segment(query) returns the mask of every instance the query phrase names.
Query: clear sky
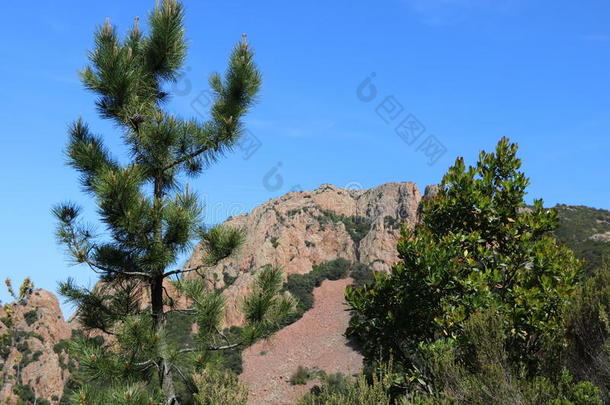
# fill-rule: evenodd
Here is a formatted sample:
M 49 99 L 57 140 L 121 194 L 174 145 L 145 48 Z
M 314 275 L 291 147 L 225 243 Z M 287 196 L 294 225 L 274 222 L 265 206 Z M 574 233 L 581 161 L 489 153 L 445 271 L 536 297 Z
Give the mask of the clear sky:
M 247 32 L 265 79 L 260 102 L 246 121 L 251 134 L 248 143 L 190 184 L 208 203 L 207 222 L 218 222 L 296 188 L 313 189 L 322 184 L 368 188 L 390 181 L 413 181 L 421 187 L 438 181 L 457 155 L 472 163 L 481 149 L 491 149 L 503 135 L 519 143 L 525 170 L 532 182 L 529 198 L 543 198 L 548 206 L 561 202 L 610 209 L 610 137 L 610 4 L 606 1 L 468 0 L 306 1 L 186 1 L 186 25 L 190 51 L 184 78 L 173 89 L 179 93 L 169 107 L 181 116 L 196 116 L 205 104 L 208 74 L 224 69 L 230 48 Z M 63 152 L 68 124 L 80 115 L 123 157 L 116 129 L 96 117 L 92 95 L 81 87 L 76 72 L 86 64 L 86 53 L 92 46 L 92 31 L 108 17 L 124 33 L 135 16 L 145 17 L 155 1 L 30 1 L 3 3 L 3 20 L 0 26 L 0 72 L 3 78 L 0 102 L 0 277 L 10 276 L 17 282 L 30 275 L 37 286 L 55 291 L 57 281 L 72 276 L 87 284 L 96 280 L 87 269 L 70 266 L 55 240 L 51 206 L 66 199 L 81 203 L 92 220 L 96 211 L 79 187 L 76 174 L 66 166 Z M 361 83 L 372 75 L 371 87 Z

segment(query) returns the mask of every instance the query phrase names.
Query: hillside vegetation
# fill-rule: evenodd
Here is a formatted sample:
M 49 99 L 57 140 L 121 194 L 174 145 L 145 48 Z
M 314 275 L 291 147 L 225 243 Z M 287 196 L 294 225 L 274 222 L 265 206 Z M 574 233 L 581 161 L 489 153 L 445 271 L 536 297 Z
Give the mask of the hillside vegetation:
M 585 260 L 585 271 L 589 274 L 594 270 L 601 266 L 603 258 L 610 254 L 610 211 L 582 206 L 557 205 L 555 208 L 558 213 L 559 221 L 558 226 L 554 233 L 558 240 L 564 243 L 574 251 L 578 257 Z

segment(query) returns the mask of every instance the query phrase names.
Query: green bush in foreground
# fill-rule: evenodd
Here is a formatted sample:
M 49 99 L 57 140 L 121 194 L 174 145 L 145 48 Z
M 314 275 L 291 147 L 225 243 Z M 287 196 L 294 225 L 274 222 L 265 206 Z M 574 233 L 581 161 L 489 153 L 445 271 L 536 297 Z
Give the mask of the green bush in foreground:
M 344 385 L 341 390 L 337 390 L 326 381 L 322 385 L 318 392 L 313 392 L 304 396 L 297 405 L 389 405 L 393 402 L 386 392 L 390 385 L 378 380 L 374 380 L 372 384 L 368 384 L 365 378 L 361 375 L 355 382 L 350 382 Z
M 236 376 L 229 372 L 217 370 L 210 368 L 192 376 L 197 392 L 194 397 L 198 404 L 203 405 L 246 405 L 248 396 L 246 387 L 241 384 Z
M 368 378 L 361 374 L 355 379 L 346 378 L 341 379 L 326 377 L 321 386 L 314 389 L 300 401 L 298 405 L 340 405 L 363 404 L 436 405 L 462 404 L 475 405 L 511 405 L 515 404 L 530 405 L 548 404 L 555 405 L 603 405 L 601 390 L 590 382 L 579 382 L 565 369 L 555 376 L 529 376 L 524 369 L 515 369 L 511 364 L 506 350 L 507 336 L 501 328 L 503 321 L 502 316 L 493 311 L 473 315 L 464 325 L 464 335 L 472 346 L 466 349 L 471 361 L 467 365 L 460 360 L 464 355 L 463 349 L 452 339 L 441 339 L 431 344 L 421 345 L 418 366 L 427 371 L 426 379 L 431 385 L 412 385 L 391 363 L 383 363 L 377 368 L 372 370 Z
M 317 375 L 307 368 L 302 366 L 298 366 L 297 370 L 293 373 L 289 380 L 292 385 L 304 385 L 313 378 Z
M 531 376 L 525 368 L 516 368 L 511 362 L 506 349 L 509 338 L 502 328 L 503 316 L 492 310 L 487 312 L 474 314 L 464 323 L 464 336 L 470 346 L 466 348 L 458 346 L 455 340 L 449 338 L 438 340 L 432 344 L 422 344 L 420 348 L 422 366 L 428 373 L 428 380 L 433 382 L 432 391 L 441 393 L 444 398 L 465 404 L 484 405 L 492 403 L 501 405 L 518 404 L 602 405 L 601 390 L 589 382 L 577 382 L 566 369 L 556 375 L 542 376 Z M 464 363 L 461 359 L 469 355 L 469 363 Z
M 390 275 L 375 274 L 375 282 L 360 288 L 348 288 L 346 296 L 353 315 L 348 333 L 362 344 L 370 360 L 379 354 L 386 359 L 392 356 L 399 365 L 415 376 L 421 371 L 417 366 L 421 344 L 433 344 L 440 339 L 452 339 L 463 348 L 469 344 L 464 335 L 464 324 L 474 314 L 492 309 L 502 316 L 501 330 L 507 335 L 506 348 L 510 361 L 534 374 L 541 369 L 544 355 L 550 353 L 547 343 L 560 343 L 555 337 L 562 334 L 562 309 L 573 293 L 579 280 L 581 264 L 570 250 L 558 244 L 551 234 L 558 224 L 556 211 L 544 209 L 540 199 L 527 210 L 524 198 L 529 181 L 519 169 L 522 162 L 516 157 L 517 146 L 504 138 L 498 144 L 494 153 L 481 152 L 476 166 L 466 167 L 462 158 L 458 158 L 443 178 L 438 195 L 424 202 L 421 223 L 412 230 L 404 228 L 398 246 L 400 262 L 394 266 Z M 468 365 L 469 355 L 459 359 Z
M 606 401 L 610 404 L 610 264 L 606 263 L 580 286 L 570 303 L 566 308 L 564 319 L 566 331 L 567 343 L 563 356 L 566 366 L 576 378 L 593 382 L 602 389 Z

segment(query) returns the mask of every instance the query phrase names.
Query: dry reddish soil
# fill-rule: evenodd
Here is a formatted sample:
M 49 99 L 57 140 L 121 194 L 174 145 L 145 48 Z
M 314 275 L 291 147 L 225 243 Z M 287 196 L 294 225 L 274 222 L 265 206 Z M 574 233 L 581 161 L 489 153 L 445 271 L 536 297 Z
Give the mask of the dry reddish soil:
M 307 385 L 291 385 L 289 380 L 299 365 L 309 368 L 316 368 L 331 373 L 339 372 L 349 375 L 359 372 L 362 367 L 362 356 L 349 347 L 347 340 L 343 335 L 348 325 L 349 317 L 344 298 L 344 289 L 352 282 L 351 278 L 334 281 L 326 280 L 314 292 L 314 307 L 305 313 L 301 319 L 283 329 L 267 340 L 259 342 L 245 350 L 243 354 L 244 371 L 239 378 L 249 386 L 249 403 L 253 405 L 274 405 L 295 404 L 316 382 L 311 380 Z

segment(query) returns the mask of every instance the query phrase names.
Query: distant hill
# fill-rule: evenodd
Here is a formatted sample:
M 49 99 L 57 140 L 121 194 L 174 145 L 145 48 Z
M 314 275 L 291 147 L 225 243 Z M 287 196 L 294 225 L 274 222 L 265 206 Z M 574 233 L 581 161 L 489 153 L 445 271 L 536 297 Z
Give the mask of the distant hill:
M 559 226 L 555 233 L 557 238 L 575 251 L 578 256 L 586 261 L 585 270 L 589 273 L 600 266 L 604 257 L 610 255 L 610 211 L 582 206 L 556 205 L 559 218 Z

